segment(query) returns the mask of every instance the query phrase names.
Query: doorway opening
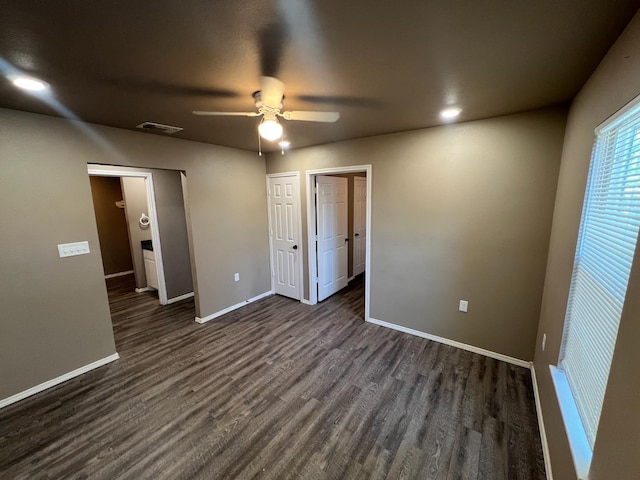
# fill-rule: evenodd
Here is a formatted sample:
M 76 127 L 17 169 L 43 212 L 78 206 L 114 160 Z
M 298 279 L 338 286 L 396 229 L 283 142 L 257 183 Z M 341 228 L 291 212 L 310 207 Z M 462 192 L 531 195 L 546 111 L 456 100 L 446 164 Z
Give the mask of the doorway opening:
M 157 295 L 158 302 L 162 305 L 174 303 L 194 296 L 194 284 L 191 266 L 191 257 L 186 210 L 186 175 L 181 171 L 107 166 L 88 164 L 88 171 L 91 181 L 103 265 L 107 282 L 118 281 L 122 288 L 140 293 L 149 291 Z M 93 185 L 111 183 L 111 196 L 107 198 L 97 198 Z M 117 225 L 105 223 L 104 211 L 109 211 L 109 218 L 116 221 Z M 119 246 L 112 245 L 114 229 L 118 231 Z M 119 256 L 120 267 L 113 267 L 113 255 Z M 129 249 L 128 259 L 123 251 L 127 242 Z M 129 271 L 122 266 L 128 261 L 132 267 Z M 123 223 L 126 227 L 127 237 L 123 239 Z M 120 199 L 114 201 L 114 196 L 120 194 Z M 109 277 L 121 277 L 116 280 Z
M 158 226 L 154 186 L 151 172 L 135 172 L 124 170 L 105 169 L 89 165 L 88 170 L 90 177 L 99 177 L 116 178 L 120 180 L 123 197 L 120 205 L 116 204 L 118 208 L 122 207 L 126 220 L 132 268 L 136 281 L 136 293 L 153 290 L 157 291 L 160 305 L 166 305 L 168 300 L 162 258 L 162 250 Z M 107 245 L 102 243 L 105 237 L 101 237 L 101 254 Z M 103 265 L 106 275 L 106 266 L 105 255 L 103 255 Z M 96 207 L 94 194 L 94 210 L 99 211 Z
M 105 279 L 134 275 L 134 271 L 129 228 L 125 206 L 122 179 L 118 177 L 111 177 L 90 175 L 90 184 L 101 250 L 101 256 Z
M 369 319 L 370 296 L 371 208 L 372 184 L 372 165 L 359 165 L 355 166 L 310 170 L 306 171 L 308 260 L 309 284 L 309 303 L 313 305 L 343 288 L 357 275 L 364 275 L 364 285 L 365 320 Z M 349 204 L 353 205 L 353 213 L 349 216 Z

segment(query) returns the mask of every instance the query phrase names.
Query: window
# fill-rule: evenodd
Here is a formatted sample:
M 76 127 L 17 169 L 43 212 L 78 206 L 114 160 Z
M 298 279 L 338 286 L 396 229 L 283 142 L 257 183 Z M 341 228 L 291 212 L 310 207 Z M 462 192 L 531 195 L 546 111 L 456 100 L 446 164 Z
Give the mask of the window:
M 572 397 L 579 419 L 588 443 L 589 459 L 595 440 L 633 258 L 640 225 L 640 104 L 636 102 L 631 106 L 596 131 L 572 275 L 558 372 L 553 372 L 559 397 L 562 388 L 558 386 L 557 375 L 565 375 L 561 380 L 568 385 L 567 393 Z

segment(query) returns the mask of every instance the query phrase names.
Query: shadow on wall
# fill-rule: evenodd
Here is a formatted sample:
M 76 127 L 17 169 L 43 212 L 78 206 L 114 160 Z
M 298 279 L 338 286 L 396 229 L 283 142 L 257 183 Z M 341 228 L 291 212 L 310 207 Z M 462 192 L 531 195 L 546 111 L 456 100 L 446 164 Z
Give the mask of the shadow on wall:
M 104 177 L 91 175 L 90 180 L 95 215 L 100 245 L 101 255 L 105 276 L 123 274 L 133 271 L 133 266 L 126 214 L 122 203 L 123 195 L 120 178 L 116 177 Z

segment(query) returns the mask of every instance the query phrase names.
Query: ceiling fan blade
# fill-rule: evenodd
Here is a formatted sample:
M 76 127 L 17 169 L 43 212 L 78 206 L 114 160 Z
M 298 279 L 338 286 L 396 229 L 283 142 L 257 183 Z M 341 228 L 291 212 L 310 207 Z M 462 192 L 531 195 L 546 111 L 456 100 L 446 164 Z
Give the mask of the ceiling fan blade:
M 287 111 L 282 113 L 283 117 L 288 120 L 302 121 L 321 122 L 331 123 L 335 122 L 340 118 L 340 114 L 337 112 L 330 112 L 308 111 Z
M 293 98 L 302 101 L 317 104 L 354 107 L 373 108 L 379 108 L 383 105 L 380 101 L 368 98 L 363 98 L 352 96 L 331 96 L 309 95 L 298 95 Z
M 261 115 L 256 112 L 227 112 L 205 111 L 193 111 L 192 113 L 196 115 L 207 116 L 240 116 L 255 117 Z
M 165 82 L 154 79 L 138 79 L 130 77 L 118 76 L 107 76 L 100 75 L 96 76 L 87 76 L 88 80 L 98 81 L 110 87 L 114 88 L 130 90 L 143 90 L 144 92 L 163 95 L 184 96 L 205 97 L 236 98 L 240 96 L 238 92 L 226 89 L 195 85 L 191 84 Z
M 260 29 L 258 33 L 257 42 L 260 58 L 261 75 L 272 77 L 277 77 L 285 45 L 288 39 L 288 30 L 284 24 L 278 22 L 269 24 Z
M 285 84 L 279 80 L 273 77 L 261 76 L 260 79 L 261 92 L 260 96 L 263 105 L 273 108 L 279 109 L 282 102 L 284 92 Z

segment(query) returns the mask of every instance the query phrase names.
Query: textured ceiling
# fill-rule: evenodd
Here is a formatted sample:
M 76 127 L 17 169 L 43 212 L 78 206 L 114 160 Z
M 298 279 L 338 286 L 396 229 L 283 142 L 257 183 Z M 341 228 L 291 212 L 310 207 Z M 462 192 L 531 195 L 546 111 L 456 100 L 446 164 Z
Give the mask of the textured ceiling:
M 456 104 L 462 108 L 461 122 L 568 102 L 576 93 L 640 6 L 639 0 L 455 0 L 445 1 L 409 0 L 268 0 L 178 1 L 174 0 L 64 1 L 0 0 L 0 68 L 7 72 L 16 68 L 51 83 L 54 107 L 13 87 L 8 80 L 0 78 L 0 107 L 63 116 L 76 116 L 86 121 L 129 129 L 146 120 L 185 127 L 176 137 L 256 151 L 256 119 L 243 117 L 195 117 L 191 110 L 253 111 L 252 92 L 258 89 L 258 75 L 274 75 L 286 83 L 285 108 L 289 110 L 337 110 L 342 118 L 335 124 L 285 122 L 286 135 L 296 147 L 426 127 L 442 123 L 437 114 L 443 106 Z

